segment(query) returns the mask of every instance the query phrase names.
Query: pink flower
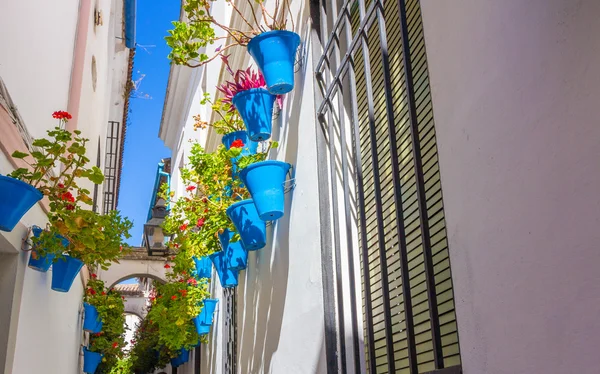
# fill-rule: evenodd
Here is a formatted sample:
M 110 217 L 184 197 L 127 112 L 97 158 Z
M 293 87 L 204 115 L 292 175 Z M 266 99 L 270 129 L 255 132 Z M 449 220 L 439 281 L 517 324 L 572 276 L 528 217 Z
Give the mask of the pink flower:
M 205 223 L 205 219 L 203 218 L 199 218 L 201 219 L 198 219 L 196 226 L 198 227 L 202 227 Z

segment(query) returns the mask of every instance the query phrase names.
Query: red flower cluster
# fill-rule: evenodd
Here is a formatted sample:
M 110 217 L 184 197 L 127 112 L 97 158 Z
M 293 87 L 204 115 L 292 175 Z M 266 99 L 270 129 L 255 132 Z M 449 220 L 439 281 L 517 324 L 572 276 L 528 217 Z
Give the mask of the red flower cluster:
M 175 296 L 174 294 L 171 298 L 171 300 L 176 300 L 177 298 L 176 294 Z
M 197 285 L 197 283 L 196 279 L 192 278 L 189 278 L 187 282 L 189 284 L 195 286 Z
M 171 267 L 168 263 L 164 265 L 164 268 L 167 269 L 171 268 Z
M 105 294 L 106 296 L 106 291 L 105 293 L 104 291 L 100 294 L 104 296 Z
M 72 119 L 72 115 L 65 111 L 55 111 L 52 115 L 53 118 L 61 120 L 68 120 Z
M 188 186 L 187 188 L 186 186 L 186 191 L 191 192 L 195 190 L 197 188 L 194 186 Z
M 112 345 L 113 348 L 117 348 L 119 344 L 117 343 L 119 342 L 114 342 Z
M 64 189 L 65 188 L 64 184 L 60 183 L 56 185 L 58 186 L 57 187 L 61 189 Z
M 70 211 L 75 209 L 75 206 L 71 204 L 68 204 L 66 207 L 66 209 Z
M 186 296 L 188 291 L 186 290 L 179 290 L 180 294 L 181 292 L 182 297 L 185 297 Z
M 203 218 L 199 218 L 197 222 L 196 226 L 200 228 L 201 227 L 205 224 L 205 219 Z
M 95 295 L 96 293 L 96 291 L 94 289 L 90 288 L 87 290 L 90 295 Z
M 187 228 L 187 224 L 183 224 L 179 227 L 180 231 L 185 231 Z
M 97 278 L 97 275 L 94 273 L 92 273 L 91 276 L 94 280 L 95 279 Z
M 233 141 L 230 148 L 242 148 L 244 147 L 244 143 L 243 142 L 241 139 L 236 139 L 238 140 Z
M 207 197 L 203 197 L 202 202 L 204 203 L 208 203 L 208 198 Z
M 61 195 L 61 199 L 65 201 L 71 202 L 75 202 L 75 198 L 73 196 L 71 192 L 67 191 Z

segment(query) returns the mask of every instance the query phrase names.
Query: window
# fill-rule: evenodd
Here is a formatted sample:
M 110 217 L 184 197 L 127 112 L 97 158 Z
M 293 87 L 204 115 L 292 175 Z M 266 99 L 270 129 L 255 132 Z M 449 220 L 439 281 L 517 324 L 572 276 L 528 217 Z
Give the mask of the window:
M 313 19 L 320 19 L 321 39 L 324 50 L 315 68 L 319 91 L 317 95 L 318 141 L 319 172 L 321 221 L 331 226 L 323 237 L 325 325 L 327 331 L 326 342 L 329 372 L 408 373 L 425 373 L 460 372 L 460 356 L 434 124 L 419 0 L 350 0 L 337 5 L 320 1 L 318 15 L 313 14 Z

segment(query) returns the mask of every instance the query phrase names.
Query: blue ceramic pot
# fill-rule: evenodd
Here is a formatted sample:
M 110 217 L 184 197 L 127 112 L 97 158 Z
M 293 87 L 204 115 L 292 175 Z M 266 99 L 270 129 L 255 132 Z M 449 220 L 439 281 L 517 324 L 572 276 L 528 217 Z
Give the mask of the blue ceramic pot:
M 193 258 L 196 268 L 196 272 L 195 277 L 198 279 L 207 278 L 211 278 L 212 274 L 212 263 L 209 257 L 205 256 L 200 258 L 194 257 Z
M 201 335 L 207 334 L 210 332 L 210 328 L 213 322 L 213 316 L 218 300 L 216 299 L 204 299 L 203 302 L 203 306 L 199 315 L 194 318 L 194 323 L 196 327 L 198 334 Z
M 95 306 L 84 302 L 84 315 L 83 330 L 93 333 L 98 333 L 102 331 L 103 323 L 102 319 L 101 319 Z
M 240 177 L 246 186 L 251 195 L 261 220 L 266 221 L 271 221 L 276 220 L 282 217 L 284 213 L 284 184 L 286 177 L 291 165 L 287 163 L 279 161 L 263 161 L 257 163 L 251 164 L 240 172 Z
M 299 35 L 293 32 L 282 30 L 275 30 L 262 33 L 251 39 L 247 47 L 249 53 L 253 58 L 260 70 L 264 76 L 269 92 L 275 95 L 285 94 L 291 91 L 294 86 L 294 65 L 296 52 L 300 43 L 300 39 Z
M 0 230 L 9 232 L 13 230 L 16 225 L 20 220 L 31 208 L 34 204 L 41 200 L 43 196 L 41 192 L 32 186 L 19 180 L 9 177 L 0 175 Z
M 51 266 L 56 254 L 50 253 L 44 256 L 40 255 L 41 254 L 34 249 L 32 249 L 28 264 L 29 267 L 37 271 L 43 272 L 47 272 Z M 37 226 L 33 226 L 32 231 L 35 237 L 39 237 L 44 230 Z M 61 240 L 61 244 L 66 248 L 69 244 L 69 241 L 65 238 L 59 235 L 55 235 L 57 240 Z
M 171 359 L 171 365 L 174 367 L 178 367 L 182 365 L 187 362 L 188 362 L 189 358 L 189 352 L 186 348 L 182 348 L 179 354 L 179 355 L 174 358 Z
M 276 96 L 269 93 L 266 89 L 260 88 L 252 88 L 238 93 L 233 97 L 232 101 L 239 113 L 248 131 L 248 135 L 250 139 L 257 142 L 267 140 L 271 137 L 271 130 L 273 110 L 273 106 L 276 99 Z
M 63 259 L 59 259 L 53 264 L 52 279 L 52 289 L 59 292 L 68 292 L 80 270 L 84 264 L 81 260 L 73 258 L 67 255 L 65 255 Z
M 97 352 L 93 352 L 89 351 L 86 347 L 83 348 L 84 358 L 84 370 L 83 368 L 84 373 L 94 374 L 101 361 L 103 357 L 103 354 Z
M 219 251 L 210 255 L 211 260 L 213 263 L 216 270 L 222 287 L 225 288 L 232 288 L 238 285 L 238 270 L 232 270 L 227 267 L 227 263 L 224 251 Z
M 248 250 L 257 250 L 263 248 L 266 244 L 266 222 L 260 219 L 254 203 L 252 199 L 248 199 L 233 204 L 227 208 L 226 213 L 234 225 L 241 238 L 244 248 Z
M 226 228 L 223 233 L 218 235 L 222 250 L 226 253 L 227 268 L 234 270 L 243 270 L 247 268 L 248 253 L 243 246 L 242 241 L 232 242 L 235 232 L 230 231 Z

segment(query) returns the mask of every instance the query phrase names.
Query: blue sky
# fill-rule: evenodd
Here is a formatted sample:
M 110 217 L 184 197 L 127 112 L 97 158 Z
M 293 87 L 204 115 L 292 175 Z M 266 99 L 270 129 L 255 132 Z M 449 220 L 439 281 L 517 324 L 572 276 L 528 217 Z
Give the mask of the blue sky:
M 133 246 L 140 246 L 143 230 L 143 226 L 146 221 L 148 209 L 158 163 L 162 158 L 170 157 L 171 152 L 158 137 L 158 133 L 170 67 L 168 57 L 169 49 L 164 40 L 168 29 L 172 28 L 171 21 L 179 19 L 180 0 L 137 0 L 137 23 L 136 50 L 132 79 L 139 84 L 130 101 L 130 112 L 126 135 L 123 166 L 118 209 L 135 224 L 131 232 L 132 237 L 126 241 Z

